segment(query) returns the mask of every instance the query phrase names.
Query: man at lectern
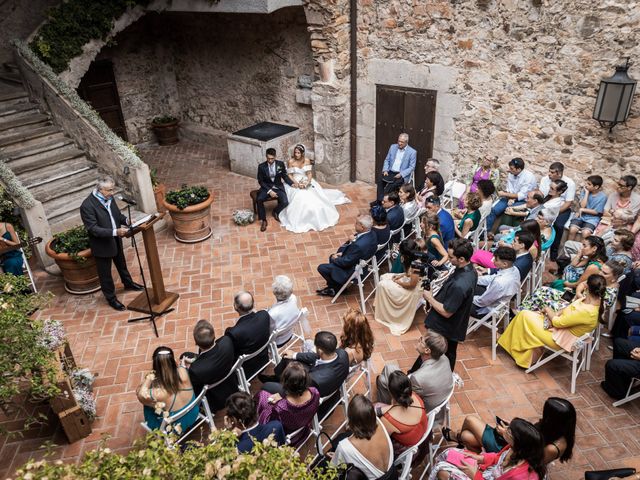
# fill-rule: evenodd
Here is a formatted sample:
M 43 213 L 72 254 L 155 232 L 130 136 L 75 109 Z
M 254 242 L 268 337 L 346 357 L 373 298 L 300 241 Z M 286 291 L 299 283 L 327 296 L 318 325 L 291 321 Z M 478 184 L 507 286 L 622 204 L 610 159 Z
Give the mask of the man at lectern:
M 90 248 L 95 259 L 102 292 L 111 307 L 121 311 L 127 308 L 117 299 L 111 272 L 112 263 L 114 263 L 126 290 L 143 291 L 143 286 L 134 282 L 127 268 L 123 250 L 122 237 L 126 235 L 129 229 L 122 226 L 128 223 L 127 217 L 122 214 L 113 198 L 115 187 L 115 181 L 110 177 L 106 176 L 98 179 L 95 189 L 83 202 L 80 208 L 81 217 L 89 236 Z

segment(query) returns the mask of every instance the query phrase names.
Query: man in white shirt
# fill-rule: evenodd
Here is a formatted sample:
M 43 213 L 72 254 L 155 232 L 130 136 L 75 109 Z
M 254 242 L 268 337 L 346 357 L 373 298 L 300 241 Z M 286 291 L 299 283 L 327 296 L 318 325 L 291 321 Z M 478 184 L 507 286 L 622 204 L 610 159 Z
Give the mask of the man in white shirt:
M 501 301 L 509 299 L 518 292 L 521 282 L 519 269 L 513 265 L 516 259 L 516 252 L 512 247 L 497 247 L 494 256 L 494 263 L 498 269 L 497 274 L 480 276 L 478 279 L 476 290 L 471 311 L 471 316 L 475 318 L 480 318 L 490 311 L 490 309 L 498 305 Z
M 398 138 L 397 144 L 391 145 L 384 161 L 382 174 L 377 185 L 377 203 L 380 203 L 385 193 L 399 190 L 401 185 L 411 181 L 411 177 L 415 169 L 417 154 L 416 150 L 408 145 L 409 137 L 407 133 L 401 133 Z
M 523 159 L 516 157 L 509 162 L 509 173 L 507 179 L 507 187 L 506 191 L 498 191 L 499 200 L 493 207 L 487 219 L 487 229 L 491 230 L 497 218 L 501 216 L 508 206 L 520 205 L 524 202 L 529 192 L 537 188 L 537 181 L 535 175 L 530 171 L 525 169 L 525 163 Z
M 553 227 L 556 232 L 555 239 L 550 249 L 551 260 L 555 261 L 557 257 L 559 248 L 564 231 L 564 227 L 568 220 L 571 214 L 571 206 L 575 198 L 576 188 L 575 182 L 571 178 L 564 176 L 564 165 L 560 162 L 555 162 L 550 165 L 548 176 L 542 178 L 540 181 L 539 189 L 546 198 L 551 188 L 551 183 L 557 180 L 562 180 L 567 184 L 567 188 L 560 197 L 563 201 L 560 207 L 559 213 L 553 225 Z
M 282 332 L 276 337 L 276 343 L 279 348 L 288 342 L 292 336 L 295 325 L 299 317 L 300 313 L 297 303 L 297 299 L 293 293 L 293 283 L 289 277 L 282 275 L 276 276 L 272 285 L 272 291 L 276 299 L 276 303 L 267 310 L 271 318 L 270 331 L 279 330 Z

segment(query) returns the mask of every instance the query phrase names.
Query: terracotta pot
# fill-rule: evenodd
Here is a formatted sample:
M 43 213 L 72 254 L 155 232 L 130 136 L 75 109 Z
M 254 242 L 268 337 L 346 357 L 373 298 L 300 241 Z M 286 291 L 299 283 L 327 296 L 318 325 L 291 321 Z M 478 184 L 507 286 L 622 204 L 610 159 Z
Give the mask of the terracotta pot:
M 68 293 L 79 295 L 91 293 L 101 290 L 95 260 L 90 249 L 83 250 L 77 254 L 87 260 L 81 263 L 74 261 L 69 254 L 63 253 L 57 253 L 51 248 L 52 240 L 47 243 L 45 249 L 46 253 L 56 262 L 62 272 L 65 283 L 65 289 Z
M 209 198 L 203 202 L 198 204 L 189 206 L 182 210 L 179 209 L 174 205 L 168 203 L 163 198 L 163 203 L 165 207 L 169 212 L 173 221 L 174 229 L 174 237 L 179 241 L 185 243 L 196 243 L 205 240 L 211 236 L 212 232 L 210 224 L 210 206 L 213 201 L 213 194 L 209 191 Z
M 151 125 L 155 135 L 156 135 L 159 145 L 171 145 L 175 144 L 179 142 L 178 129 L 179 121 L 178 120 L 169 123 L 159 124 L 153 124 Z
M 166 207 L 164 205 L 164 198 L 166 194 L 166 185 L 162 183 L 158 183 L 154 189 L 154 195 L 158 213 L 163 213 L 167 211 Z

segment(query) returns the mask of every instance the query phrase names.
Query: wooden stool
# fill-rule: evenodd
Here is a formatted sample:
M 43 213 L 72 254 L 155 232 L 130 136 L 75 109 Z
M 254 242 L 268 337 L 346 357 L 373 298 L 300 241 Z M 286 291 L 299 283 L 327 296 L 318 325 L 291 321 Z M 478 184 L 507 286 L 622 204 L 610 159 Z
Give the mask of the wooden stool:
M 255 189 L 257 190 L 253 190 L 250 192 L 250 196 L 252 200 L 253 210 L 256 215 L 257 213 L 257 196 L 259 192 L 259 190 Z M 268 197 L 265 201 L 265 202 L 272 201 L 277 201 L 277 198 Z

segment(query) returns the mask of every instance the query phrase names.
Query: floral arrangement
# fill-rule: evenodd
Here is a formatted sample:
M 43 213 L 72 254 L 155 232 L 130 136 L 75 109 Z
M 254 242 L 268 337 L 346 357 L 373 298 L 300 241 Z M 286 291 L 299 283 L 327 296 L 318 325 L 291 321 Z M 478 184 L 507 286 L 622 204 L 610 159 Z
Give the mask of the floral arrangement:
M 253 211 L 246 209 L 241 209 L 233 211 L 232 217 L 235 223 L 240 226 L 245 226 L 253 223 L 255 219 Z
M 97 412 L 96 402 L 92 390 L 93 383 L 95 382 L 95 377 L 88 369 L 84 368 L 85 369 L 78 369 L 73 371 L 70 376 L 73 386 L 73 394 L 80 407 L 91 421 L 96 418 Z
M 65 344 L 66 340 L 66 334 L 60 321 L 48 319 L 43 322 L 42 326 L 41 335 L 38 340 L 39 344 L 50 350 L 56 350 Z
M 61 461 L 42 460 L 38 461 L 31 460 L 16 472 L 16 480 L 72 479 L 77 480 L 88 480 L 96 478 L 108 478 L 112 480 L 153 479 L 159 478 L 177 480 L 200 478 L 227 480 L 280 480 L 284 478 L 288 480 L 332 480 L 336 478 L 336 469 L 330 468 L 323 472 L 309 471 L 307 463 L 290 447 L 277 447 L 271 437 L 261 443 L 257 442 L 251 452 L 242 454 L 236 448 L 237 436 L 230 431 L 218 430 L 213 432 L 206 443 L 190 442 L 190 447 L 183 450 L 168 446 L 164 436 L 159 432 L 153 432 L 137 442 L 131 450 L 124 454 L 116 453 L 102 444 L 99 448 L 87 452 L 78 464 L 66 464 Z
M 181 189 L 177 190 L 172 190 L 167 193 L 165 199 L 167 203 L 174 205 L 181 210 L 189 206 L 198 204 L 203 202 L 209 198 L 210 194 L 206 187 L 202 186 L 195 186 L 189 187 L 186 185 L 182 185 Z
M 36 204 L 36 200 L 31 193 L 22 183 L 5 162 L 4 157 L 0 157 L 0 181 L 4 186 L 6 191 L 15 202 L 21 207 L 25 209 L 31 208 Z
M 123 160 L 125 164 L 132 168 L 141 168 L 144 164 L 135 152 L 129 147 L 127 143 L 111 130 L 93 108 L 80 98 L 75 89 L 69 86 L 56 75 L 50 66 L 44 63 L 25 42 L 16 39 L 11 42 L 21 56 L 29 65 L 33 70 L 46 80 L 61 97 L 71 104 L 74 110 L 92 126 L 115 153 Z M 0 177 L 3 178 L 1 173 L 0 171 Z

